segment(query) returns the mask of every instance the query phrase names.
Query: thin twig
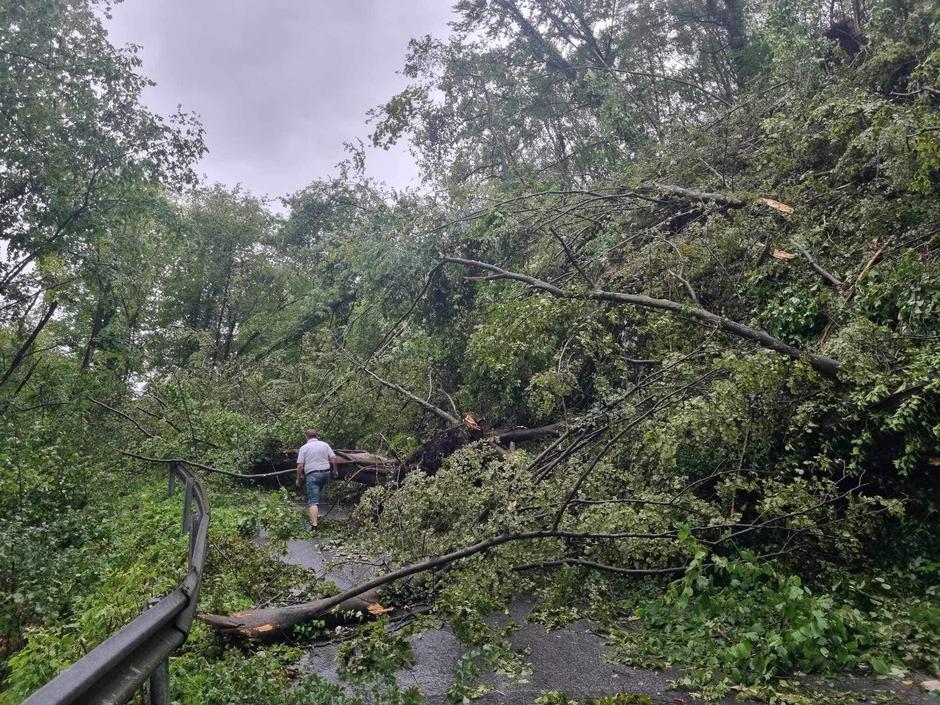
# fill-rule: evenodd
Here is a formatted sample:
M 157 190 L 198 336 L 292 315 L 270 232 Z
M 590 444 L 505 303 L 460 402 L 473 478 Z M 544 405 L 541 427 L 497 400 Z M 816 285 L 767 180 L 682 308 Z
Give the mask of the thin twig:
M 149 438 L 154 439 L 156 435 L 145 428 L 136 420 L 126 413 L 97 400 L 87 395 L 86 399 L 99 406 L 129 421 Z

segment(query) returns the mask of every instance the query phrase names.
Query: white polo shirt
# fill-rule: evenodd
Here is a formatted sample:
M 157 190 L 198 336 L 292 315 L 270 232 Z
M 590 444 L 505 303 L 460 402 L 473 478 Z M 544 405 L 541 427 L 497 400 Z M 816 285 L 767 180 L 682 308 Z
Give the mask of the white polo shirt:
M 316 471 L 330 470 L 331 466 L 330 459 L 335 458 L 335 454 L 328 444 L 315 438 L 307 441 L 299 450 L 297 460 L 297 465 L 303 465 L 305 474 Z

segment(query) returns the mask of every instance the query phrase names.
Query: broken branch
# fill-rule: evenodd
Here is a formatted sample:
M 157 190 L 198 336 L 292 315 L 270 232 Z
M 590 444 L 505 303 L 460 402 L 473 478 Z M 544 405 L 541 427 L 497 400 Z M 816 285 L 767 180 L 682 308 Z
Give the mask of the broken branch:
M 763 330 L 755 329 L 698 307 L 687 306 L 670 300 L 655 298 L 640 294 L 630 294 L 596 289 L 592 291 L 567 293 L 563 289 L 533 277 L 519 273 L 508 271 L 494 265 L 473 260 L 445 256 L 444 261 L 494 272 L 495 278 L 516 280 L 560 298 L 571 299 L 586 299 L 631 305 L 644 308 L 669 311 L 679 315 L 688 315 L 700 321 L 711 324 L 737 337 L 753 341 L 765 348 L 794 359 L 806 361 L 813 369 L 827 377 L 836 377 L 840 363 L 835 359 L 801 350 L 775 338 Z
M 380 377 L 369 369 L 346 350 L 341 348 L 341 351 L 347 359 L 351 362 L 359 369 L 371 377 L 381 385 L 398 393 L 440 418 L 449 424 L 455 426 L 460 425 L 460 421 L 454 416 L 396 384 Z
M 831 287 L 838 289 L 843 286 L 843 282 L 825 269 L 821 265 L 809 251 L 803 248 L 797 248 L 799 253 L 809 262 L 812 267 L 824 280 Z
M 157 436 L 145 428 L 135 419 L 126 413 L 97 400 L 89 396 L 86 396 L 87 399 L 96 405 L 101 407 L 129 421 L 150 439 L 154 438 Z

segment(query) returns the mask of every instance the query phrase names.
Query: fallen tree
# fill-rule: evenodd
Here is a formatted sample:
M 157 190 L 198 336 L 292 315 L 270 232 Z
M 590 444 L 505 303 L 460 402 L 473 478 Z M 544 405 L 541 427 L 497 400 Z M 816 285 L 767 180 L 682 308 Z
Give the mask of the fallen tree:
M 612 432 L 612 427 L 619 424 L 621 429 L 596 455 L 579 477 L 573 488 L 557 507 L 550 528 L 535 528 L 524 531 L 504 532 L 438 556 L 432 556 L 363 582 L 333 596 L 301 604 L 242 611 L 228 615 L 202 614 L 199 618 L 218 630 L 250 639 L 272 638 L 285 634 L 295 625 L 312 619 L 335 618 L 335 613 L 358 604 L 357 609 L 368 609 L 368 605 L 348 602 L 364 595 L 374 598 L 375 590 L 412 575 L 439 568 L 512 542 L 543 540 L 560 540 L 566 547 L 566 559 L 517 566 L 518 570 L 553 567 L 570 564 L 620 575 L 668 575 L 684 572 L 686 565 L 655 567 L 631 567 L 604 564 L 579 555 L 586 543 L 633 540 L 678 542 L 681 534 L 678 530 L 652 532 L 616 532 L 608 533 L 569 531 L 561 527 L 561 519 L 573 505 L 577 490 L 609 451 L 616 439 L 645 419 L 675 403 L 696 385 L 708 378 L 710 372 L 668 393 L 653 399 L 646 409 L 632 418 L 615 417 L 595 432 L 597 438 Z M 774 519 L 747 528 L 737 525 L 701 526 L 690 530 L 702 545 L 716 547 L 726 540 L 719 537 L 715 540 L 715 532 L 732 531 L 731 536 L 739 536 L 752 530 L 773 527 Z M 673 499 L 677 503 L 685 493 L 684 489 Z
M 433 557 L 403 567 L 354 586 L 331 597 L 290 606 L 241 611 L 227 615 L 199 614 L 198 618 L 222 632 L 250 639 L 270 638 L 283 635 L 292 627 L 305 621 L 322 618 L 349 609 L 368 610 L 377 589 L 404 578 L 433 569 L 439 568 L 510 542 L 539 539 L 566 538 L 589 539 L 602 535 L 576 534 L 550 530 L 537 530 L 528 532 L 506 533 L 486 539 L 443 555 Z M 684 565 L 669 568 L 629 569 L 616 568 L 616 572 L 637 575 L 667 574 L 683 572 Z M 615 538 L 676 538 L 675 532 L 655 534 L 618 534 Z
M 507 544 L 530 541 L 555 541 L 561 553 L 536 562 L 529 560 L 509 568 L 516 571 L 574 566 L 621 576 L 675 575 L 686 571 L 687 561 L 679 558 L 674 565 L 622 564 L 600 562 L 586 547 L 636 541 L 678 549 L 678 555 L 692 556 L 683 543 L 692 538 L 699 546 L 733 561 L 741 540 L 769 534 L 776 534 L 778 550 L 760 555 L 756 558 L 778 557 L 796 549 L 800 539 L 811 536 L 810 529 L 818 514 L 819 527 L 830 526 L 843 519 L 830 513 L 845 505 L 849 497 L 863 489 L 861 478 L 847 487 L 820 497 L 819 501 L 803 508 L 771 516 L 760 513 L 751 521 L 737 521 L 647 532 L 627 531 L 603 532 L 570 530 L 567 518 L 575 518 L 585 498 L 578 496 L 582 487 L 624 435 L 642 423 L 696 393 L 696 389 L 719 373 L 711 369 L 689 380 L 680 378 L 667 381 L 666 377 L 682 360 L 664 366 L 647 381 L 636 386 L 632 392 L 651 391 L 640 400 L 627 395 L 620 401 L 632 400 L 625 410 L 611 404 L 601 415 L 605 420 L 593 427 L 581 430 L 560 456 L 592 454 L 558 503 L 534 518 L 535 526 L 499 533 L 465 546 L 406 565 L 353 586 L 333 596 L 299 604 L 242 611 L 227 615 L 203 614 L 199 618 L 219 631 L 249 639 L 277 638 L 288 633 L 294 625 L 314 619 L 341 622 L 345 611 L 380 612 L 376 591 L 399 580 L 428 571 L 436 570 Z M 727 473 L 719 470 L 709 476 L 691 481 L 669 500 L 629 497 L 616 500 L 686 511 L 694 493 L 704 490 Z M 538 478 L 544 478 L 560 461 L 558 456 L 543 452 L 528 468 Z M 543 428 L 545 434 L 561 435 L 549 448 L 554 447 L 571 432 L 558 424 Z M 591 454 L 592 448 L 606 439 L 602 447 Z M 470 429 L 486 438 L 479 429 Z M 697 354 L 694 350 L 684 360 Z M 505 440 L 508 433 L 497 436 Z
M 529 441 L 550 436 L 560 436 L 566 427 L 562 422 L 535 428 L 519 428 L 493 432 L 488 434 L 461 426 L 446 429 L 401 460 L 393 459 L 360 449 L 335 449 L 339 478 L 371 486 L 380 485 L 392 480 L 398 481 L 404 473 L 411 469 L 418 468 L 432 475 L 447 455 L 469 442 L 480 440 L 501 444 Z M 296 471 L 296 461 L 297 449 L 286 449 L 276 457 L 255 463 L 252 469 L 262 471 L 244 473 L 216 468 L 201 462 L 185 458 L 153 457 L 127 451 L 120 451 L 122 455 L 147 462 L 167 464 L 173 463 L 184 464 L 207 472 L 237 479 L 259 482 L 293 478 Z
M 270 639 L 286 636 L 294 625 L 319 618 L 333 624 L 350 620 L 343 612 L 380 614 L 387 610 L 378 603 L 378 589 L 404 578 L 440 568 L 513 542 L 544 540 L 561 540 L 567 548 L 564 558 L 517 564 L 511 570 L 524 571 L 572 565 L 622 576 L 658 576 L 682 574 L 687 568 L 687 563 L 671 566 L 638 568 L 605 564 L 577 554 L 577 547 L 593 542 L 615 542 L 630 540 L 677 542 L 683 540 L 680 530 L 653 532 L 580 532 L 552 528 L 502 533 L 438 556 L 432 556 L 365 581 L 332 596 L 300 604 L 241 611 L 227 615 L 201 614 L 197 617 L 221 632 L 249 639 Z M 781 550 L 756 556 L 755 560 L 781 556 L 794 550 L 796 538 L 807 533 L 805 522 L 818 512 L 822 516 L 864 486 L 860 477 L 850 488 L 803 509 L 747 523 L 731 523 L 694 527 L 687 530 L 688 535 L 694 536 L 698 544 L 714 552 L 724 549 L 734 549 L 741 537 L 758 532 L 783 532 Z M 676 493 L 671 502 L 652 503 L 679 508 L 678 502 L 697 481 Z M 609 448 L 599 452 L 585 475 L 590 473 Z M 562 515 L 573 502 L 569 495 L 558 508 Z M 840 521 L 829 519 L 825 522 L 830 525 Z
M 492 264 L 463 258 L 445 257 L 444 261 L 491 272 L 488 276 L 470 278 L 483 281 L 506 279 L 522 282 L 534 289 L 543 291 L 557 298 L 572 299 L 585 299 L 630 305 L 643 308 L 668 311 L 675 314 L 684 315 L 714 326 L 736 337 L 756 342 L 763 347 L 793 359 L 806 361 L 814 370 L 827 377 L 836 377 L 839 370 L 839 362 L 832 358 L 797 348 L 782 341 L 761 330 L 742 324 L 699 307 L 686 305 L 674 301 L 637 294 L 607 291 L 600 289 L 581 291 L 566 291 L 548 282 L 523 274 L 506 270 Z

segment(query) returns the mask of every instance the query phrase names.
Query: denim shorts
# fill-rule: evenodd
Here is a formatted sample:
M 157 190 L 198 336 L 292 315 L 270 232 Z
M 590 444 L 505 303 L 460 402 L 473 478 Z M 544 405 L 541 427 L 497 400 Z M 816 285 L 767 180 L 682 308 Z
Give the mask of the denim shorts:
M 330 479 L 330 470 L 314 471 L 305 474 L 305 479 L 307 494 L 307 506 L 313 506 L 319 503 L 320 494 L 323 488 Z

